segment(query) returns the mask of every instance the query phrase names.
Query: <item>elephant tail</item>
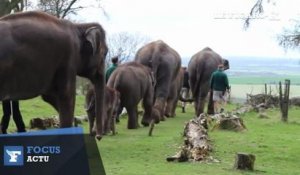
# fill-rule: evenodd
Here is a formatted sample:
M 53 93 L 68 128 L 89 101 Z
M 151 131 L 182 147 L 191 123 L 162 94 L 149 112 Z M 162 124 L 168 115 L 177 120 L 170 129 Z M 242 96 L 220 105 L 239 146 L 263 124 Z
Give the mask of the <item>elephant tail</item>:
M 194 97 L 198 97 L 199 95 L 200 90 L 201 86 L 200 85 L 202 81 L 204 72 L 205 72 L 205 62 L 201 61 L 203 62 L 199 62 L 201 63 L 197 65 L 196 72 L 196 81 L 195 88 L 193 94 L 195 94 Z

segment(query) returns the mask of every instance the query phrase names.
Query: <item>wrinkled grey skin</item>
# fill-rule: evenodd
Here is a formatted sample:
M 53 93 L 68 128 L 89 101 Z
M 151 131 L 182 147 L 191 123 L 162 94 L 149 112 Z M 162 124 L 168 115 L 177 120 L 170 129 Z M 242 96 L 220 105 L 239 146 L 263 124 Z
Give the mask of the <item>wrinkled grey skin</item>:
M 175 117 L 176 115 L 175 111 L 176 111 L 177 102 L 178 102 L 181 90 L 183 86 L 184 71 L 181 67 L 180 71 L 177 76 L 175 80 L 172 84 L 171 87 L 168 98 L 167 99 L 167 103 L 165 111 L 165 116 L 168 117 Z
M 107 49 L 105 38 L 105 32 L 99 24 L 93 23 L 75 24 L 69 21 L 60 19 L 41 12 L 25 12 L 8 15 L 0 18 L 0 80 L 1 84 L 0 89 L 0 100 L 10 100 L 29 99 L 41 95 L 43 99 L 54 107 L 58 111 L 60 120 L 60 127 L 71 127 L 73 124 L 75 100 L 75 87 L 76 75 L 88 78 L 93 83 L 96 88 L 96 107 L 97 138 L 100 139 L 103 131 L 102 122 L 103 111 L 104 89 L 104 66 Z
M 155 114 L 152 114 L 154 88 L 153 84 L 154 82 L 154 78 L 149 68 L 141 64 L 134 62 L 129 62 L 118 66 L 116 70 L 113 72 L 108 81 L 107 86 L 116 90 L 120 93 L 120 105 L 122 108 L 125 107 L 128 113 L 128 122 L 127 129 L 134 129 L 138 128 L 138 109 L 137 107 L 139 102 L 143 99 L 143 106 L 145 111 L 141 122 L 143 126 L 148 126 L 152 119 L 158 119 L 159 116 L 155 116 Z
M 150 43 L 146 45 L 139 49 L 135 57 L 135 61 L 151 68 L 156 79 L 155 94 L 155 99 L 153 113 L 159 116 L 159 120 L 155 120 L 155 123 L 159 123 L 159 121 L 165 120 L 164 113 L 165 115 L 165 108 L 167 100 L 172 84 L 175 80 L 179 72 L 181 64 L 181 60 L 180 56 L 177 52 L 162 41 L 158 40 Z
M 104 134 L 108 134 L 111 130 L 113 135 L 117 134 L 116 133 L 115 126 L 115 122 L 119 107 L 120 103 L 120 96 L 119 92 L 114 89 L 110 88 L 106 86 L 105 89 L 104 111 L 106 112 L 106 115 L 103 121 L 104 121 Z M 95 118 L 95 107 L 96 109 L 95 102 L 95 90 L 93 86 L 90 86 L 90 87 L 87 92 L 85 100 L 85 104 L 89 122 L 89 127 L 90 135 L 94 135 L 95 133 L 95 124 L 94 126 Z
M 229 69 L 229 64 L 228 60 L 222 59 L 222 57 L 211 49 L 207 47 L 205 48 L 194 55 L 192 57 L 188 65 L 189 79 L 190 87 L 193 95 L 196 114 L 198 117 L 202 112 L 203 114 L 204 110 L 205 100 L 207 96 L 210 89 L 210 81 L 212 73 L 216 70 L 217 70 L 219 64 L 224 64 L 224 69 Z M 210 97 L 208 108 L 208 113 L 213 113 L 213 105 Z

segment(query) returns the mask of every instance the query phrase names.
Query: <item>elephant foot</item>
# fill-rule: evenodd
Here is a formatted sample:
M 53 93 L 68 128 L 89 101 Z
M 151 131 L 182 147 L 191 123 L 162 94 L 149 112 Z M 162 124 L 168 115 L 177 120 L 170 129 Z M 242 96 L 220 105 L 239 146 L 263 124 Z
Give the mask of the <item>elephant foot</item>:
M 142 120 L 141 123 L 144 127 L 148 127 L 150 125 L 150 121 Z
M 102 135 L 96 135 L 95 137 L 99 142 L 102 138 Z
M 135 124 L 134 125 L 130 125 L 130 123 L 127 127 L 127 129 L 137 129 L 139 126 Z
M 95 136 L 96 134 L 96 132 L 94 131 L 90 131 L 90 136 Z
M 168 118 L 172 117 L 171 116 L 171 114 L 169 113 L 165 113 L 165 115 L 164 116 Z
M 166 118 L 163 114 L 160 118 L 160 121 L 165 121 L 166 119 Z

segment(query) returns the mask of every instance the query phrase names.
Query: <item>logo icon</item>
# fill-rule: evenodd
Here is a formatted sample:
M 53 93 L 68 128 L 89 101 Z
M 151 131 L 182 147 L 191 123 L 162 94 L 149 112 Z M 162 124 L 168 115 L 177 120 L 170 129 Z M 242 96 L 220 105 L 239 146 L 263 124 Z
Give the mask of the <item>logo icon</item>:
M 23 146 L 4 146 L 4 165 L 7 166 L 23 166 L 24 162 Z

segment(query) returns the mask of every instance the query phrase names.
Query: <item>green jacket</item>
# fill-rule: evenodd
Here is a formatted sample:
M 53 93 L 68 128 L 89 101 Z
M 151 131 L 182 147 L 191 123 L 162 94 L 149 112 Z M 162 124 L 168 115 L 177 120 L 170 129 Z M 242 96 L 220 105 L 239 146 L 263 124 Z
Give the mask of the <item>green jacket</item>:
M 117 64 L 112 64 L 106 71 L 105 77 L 106 81 L 106 83 L 113 72 L 117 67 Z
M 217 70 L 212 74 L 210 84 L 210 88 L 217 91 L 227 91 L 225 90 L 229 89 L 229 85 L 227 76 L 224 72 L 220 70 Z

